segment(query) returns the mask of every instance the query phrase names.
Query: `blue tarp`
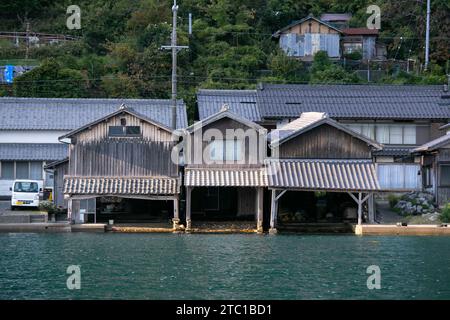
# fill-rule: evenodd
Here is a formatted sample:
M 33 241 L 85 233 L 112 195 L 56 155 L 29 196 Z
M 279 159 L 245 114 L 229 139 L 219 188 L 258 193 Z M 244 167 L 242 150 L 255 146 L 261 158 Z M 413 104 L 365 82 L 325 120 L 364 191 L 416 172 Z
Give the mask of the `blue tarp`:
M 13 81 L 14 70 L 14 66 L 10 65 L 6 65 L 5 67 L 4 74 L 4 81 L 7 83 L 12 83 Z

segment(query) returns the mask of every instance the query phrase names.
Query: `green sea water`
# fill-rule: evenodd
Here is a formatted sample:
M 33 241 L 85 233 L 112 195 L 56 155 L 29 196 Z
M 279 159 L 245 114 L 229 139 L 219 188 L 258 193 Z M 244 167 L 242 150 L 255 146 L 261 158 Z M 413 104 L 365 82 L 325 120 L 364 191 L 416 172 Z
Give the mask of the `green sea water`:
M 79 233 L 57 234 L 0 234 L 0 299 L 450 299 L 450 237 L 360 237 L 352 235 L 210 235 L 166 234 L 97 234 Z M 66 285 L 67 269 L 71 265 L 79 265 L 81 272 L 81 290 L 69 290 Z M 378 265 L 381 273 L 381 289 L 368 290 L 367 285 L 367 266 Z

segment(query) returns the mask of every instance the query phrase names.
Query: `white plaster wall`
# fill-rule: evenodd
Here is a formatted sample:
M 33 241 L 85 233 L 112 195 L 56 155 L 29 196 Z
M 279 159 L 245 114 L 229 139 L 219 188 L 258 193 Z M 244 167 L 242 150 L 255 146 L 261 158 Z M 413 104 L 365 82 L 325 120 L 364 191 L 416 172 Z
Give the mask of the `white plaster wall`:
M 40 130 L 0 130 L 0 143 L 59 143 L 58 138 L 68 132 L 66 131 L 41 130 Z

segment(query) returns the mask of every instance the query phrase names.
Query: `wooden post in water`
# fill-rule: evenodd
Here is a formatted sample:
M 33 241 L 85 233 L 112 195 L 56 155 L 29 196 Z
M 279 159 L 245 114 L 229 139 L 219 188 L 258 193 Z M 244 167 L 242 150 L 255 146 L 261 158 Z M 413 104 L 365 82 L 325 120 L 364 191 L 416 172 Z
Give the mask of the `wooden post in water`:
M 191 228 L 191 197 L 192 187 L 186 187 L 186 231 L 189 231 Z
M 263 188 L 259 187 L 260 188 L 257 188 L 256 198 L 257 218 L 257 232 L 262 234 L 263 230 Z
M 358 225 L 361 225 L 362 223 L 362 193 L 360 192 L 359 191 L 358 196 Z
M 174 216 L 172 220 L 173 222 L 173 229 L 176 231 L 178 228 L 180 220 L 179 217 L 179 199 L 177 195 L 176 198 L 172 201 L 174 201 Z
M 277 214 L 278 204 L 276 196 L 276 190 L 272 190 L 271 203 L 271 211 L 270 226 L 269 233 L 273 234 L 277 233 L 276 226 L 276 218 Z
M 71 221 L 72 219 L 72 198 L 69 198 L 68 201 L 68 211 L 67 209 L 68 220 Z

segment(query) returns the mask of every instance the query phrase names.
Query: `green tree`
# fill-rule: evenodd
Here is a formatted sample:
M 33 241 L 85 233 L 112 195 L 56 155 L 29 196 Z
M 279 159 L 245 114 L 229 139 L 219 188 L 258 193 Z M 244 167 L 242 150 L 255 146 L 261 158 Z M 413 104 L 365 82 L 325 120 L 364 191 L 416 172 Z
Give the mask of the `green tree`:
M 13 86 L 13 91 L 15 96 L 28 97 L 58 97 L 71 98 L 86 97 L 86 78 L 81 71 L 64 67 L 60 63 L 53 59 L 47 59 L 40 66 L 14 79 Z

